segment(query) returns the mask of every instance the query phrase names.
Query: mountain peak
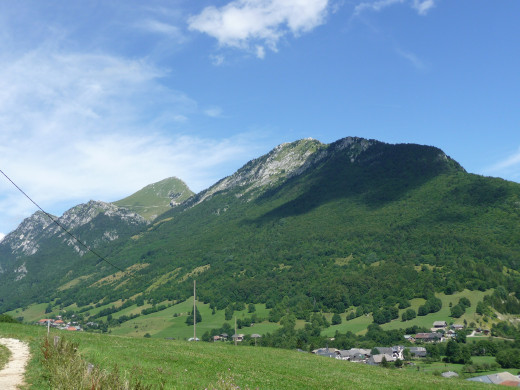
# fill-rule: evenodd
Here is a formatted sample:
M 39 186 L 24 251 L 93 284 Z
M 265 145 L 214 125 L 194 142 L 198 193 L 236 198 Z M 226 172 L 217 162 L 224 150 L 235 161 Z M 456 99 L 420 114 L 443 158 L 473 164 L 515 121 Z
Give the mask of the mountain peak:
M 120 207 L 124 207 L 139 214 L 148 220 L 153 220 L 159 215 L 167 211 L 171 208 L 179 205 L 194 194 L 183 181 L 175 177 L 170 177 L 155 183 L 150 184 L 133 194 L 119 201 L 113 202 L 113 204 Z
M 431 174 L 446 172 L 451 169 L 465 171 L 459 164 L 450 158 L 441 150 L 435 147 L 413 144 L 389 144 L 375 140 L 349 136 L 336 141 L 330 144 L 324 144 L 312 138 L 308 138 L 278 145 L 268 153 L 247 163 L 232 175 L 225 178 L 195 196 L 186 205 L 192 207 L 212 197 L 216 194 L 233 190 L 237 190 L 236 197 L 240 198 L 247 194 L 249 200 L 264 189 L 279 185 L 287 180 L 300 175 L 311 169 L 326 164 L 329 160 L 333 170 L 350 169 L 344 165 L 345 156 L 348 163 L 359 166 L 376 167 L 380 164 L 385 165 L 388 161 L 397 170 L 418 164 Z M 341 160 L 335 161 L 339 156 Z

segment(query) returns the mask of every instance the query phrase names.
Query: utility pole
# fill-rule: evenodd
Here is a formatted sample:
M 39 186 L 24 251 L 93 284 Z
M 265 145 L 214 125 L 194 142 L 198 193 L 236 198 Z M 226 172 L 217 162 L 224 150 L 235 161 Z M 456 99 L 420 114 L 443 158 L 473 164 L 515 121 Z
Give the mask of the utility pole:
M 237 330 L 237 325 L 236 314 L 235 317 L 235 338 L 234 336 L 235 342 L 235 346 L 237 346 L 237 337 L 238 339 Z
M 196 282 L 194 279 L 194 298 L 193 303 L 194 301 L 193 315 L 194 333 L 194 339 L 192 340 L 196 341 L 197 340 L 196 337 Z

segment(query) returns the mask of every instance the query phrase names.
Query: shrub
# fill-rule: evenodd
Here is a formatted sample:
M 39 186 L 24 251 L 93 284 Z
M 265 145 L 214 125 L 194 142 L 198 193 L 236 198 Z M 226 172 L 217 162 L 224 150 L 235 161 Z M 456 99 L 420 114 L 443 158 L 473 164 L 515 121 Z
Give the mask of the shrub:
M 53 343 L 46 337 L 43 341 L 40 347 L 43 356 L 43 360 L 42 364 L 44 369 L 43 376 L 53 390 L 67 390 L 71 389 L 84 390 L 119 389 L 120 390 L 150 390 L 153 386 L 147 386 L 142 384 L 140 379 L 132 378 L 126 379 L 122 378 L 117 365 L 109 372 L 94 366 L 82 359 L 78 351 L 78 343 L 70 342 L 61 337 L 57 343 Z

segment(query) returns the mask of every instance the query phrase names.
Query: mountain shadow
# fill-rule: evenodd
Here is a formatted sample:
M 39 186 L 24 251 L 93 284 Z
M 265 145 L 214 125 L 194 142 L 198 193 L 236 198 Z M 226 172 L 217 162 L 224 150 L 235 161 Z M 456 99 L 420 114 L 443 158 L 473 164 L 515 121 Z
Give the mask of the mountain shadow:
M 274 199 L 289 199 L 279 206 L 250 222 L 261 223 L 276 219 L 304 214 L 322 205 L 336 200 L 349 198 L 371 209 L 377 209 L 402 198 L 409 192 L 423 185 L 438 175 L 464 171 L 460 165 L 448 157 L 439 148 L 410 144 L 391 145 L 377 142 L 354 159 L 344 152 L 331 153 L 329 159 L 318 162 L 317 166 L 302 175 L 293 177 L 278 187 L 267 191 L 256 200 L 260 203 L 268 202 Z M 292 196 L 297 188 L 298 195 Z

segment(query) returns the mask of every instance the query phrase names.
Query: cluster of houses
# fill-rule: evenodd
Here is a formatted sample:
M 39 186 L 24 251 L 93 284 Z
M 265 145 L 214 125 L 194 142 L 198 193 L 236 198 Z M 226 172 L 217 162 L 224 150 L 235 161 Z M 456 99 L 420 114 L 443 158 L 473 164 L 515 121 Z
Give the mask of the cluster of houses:
M 316 355 L 328 357 L 352 362 L 363 363 L 371 365 L 380 365 L 383 361 L 390 362 L 394 362 L 397 360 L 404 360 L 404 352 L 406 348 L 412 357 L 426 357 L 427 353 L 425 347 L 413 347 L 393 346 L 391 347 L 376 347 L 372 350 L 368 349 L 354 348 L 347 350 L 340 350 L 333 348 L 322 348 L 312 351 Z
M 388 362 L 394 362 L 397 360 L 404 360 L 404 351 L 407 349 L 411 357 L 423 358 L 427 356 L 426 348 L 419 346 L 413 347 L 394 346 L 390 347 L 377 347 L 371 350 L 365 349 L 354 348 L 347 350 L 338 350 L 334 348 L 322 348 L 311 351 L 318 355 L 337 359 L 374 365 L 379 365 L 385 360 Z M 433 343 L 445 341 L 456 336 L 456 332 L 463 329 L 464 325 L 453 324 L 449 327 L 446 321 L 435 321 L 430 333 L 418 333 L 414 335 L 404 335 L 405 340 L 414 343 Z
M 76 322 L 64 322 L 61 316 L 56 316 L 56 319 L 42 319 L 37 322 L 37 325 L 44 326 L 49 326 L 60 330 L 73 331 L 81 331 L 83 330 L 80 325 Z
M 223 334 L 213 336 L 213 340 L 214 342 L 221 341 L 226 341 L 229 339 L 229 335 L 226 333 L 221 333 Z M 241 342 L 244 340 L 245 336 L 244 334 L 233 334 L 231 337 L 232 340 L 237 342 Z M 251 334 L 250 337 L 254 339 L 255 339 L 255 346 L 256 344 L 256 340 L 257 338 L 261 338 L 262 336 L 258 334 Z
M 418 342 L 430 343 L 435 342 L 442 342 L 450 339 L 456 337 L 456 332 L 464 329 L 464 325 L 458 324 L 453 324 L 449 327 L 446 321 L 434 321 L 432 329 L 431 327 L 431 332 L 425 333 L 418 333 L 415 335 L 404 335 L 405 340 L 413 343 Z M 489 330 L 479 330 L 478 331 L 486 335 L 489 334 Z

